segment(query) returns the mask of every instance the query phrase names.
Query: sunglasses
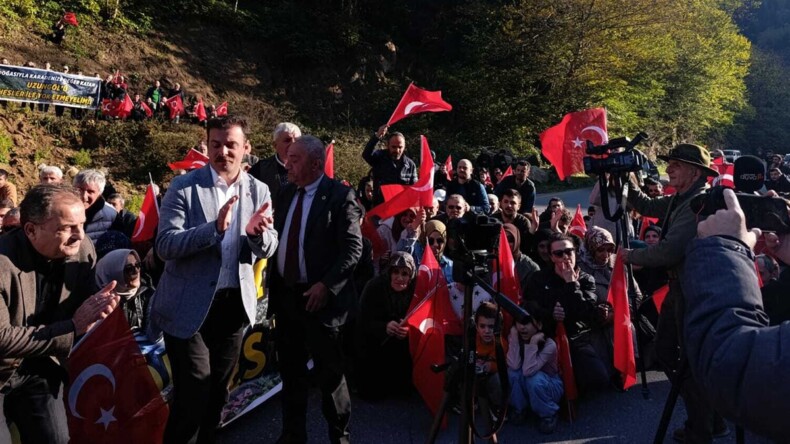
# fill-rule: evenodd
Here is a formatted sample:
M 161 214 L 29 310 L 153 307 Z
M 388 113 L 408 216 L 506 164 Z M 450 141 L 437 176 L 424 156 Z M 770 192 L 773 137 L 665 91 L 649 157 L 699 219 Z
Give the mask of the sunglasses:
M 429 237 L 428 240 L 429 245 L 434 245 L 432 244 L 441 245 L 446 241 L 442 238 L 433 238 Z
M 614 248 L 612 247 L 603 247 L 596 250 L 599 252 L 601 252 L 605 251 L 608 253 L 614 253 Z
M 572 257 L 575 251 L 573 248 L 565 248 L 567 249 L 559 250 L 555 250 L 551 252 L 552 255 L 557 258 L 562 258 L 565 256 Z
M 462 208 L 462 206 L 458 205 L 448 205 L 447 208 L 453 210 L 461 210 Z
M 137 271 L 141 270 L 141 264 L 139 263 L 136 263 L 132 264 L 127 264 L 124 268 L 124 272 L 127 273 L 133 273 Z

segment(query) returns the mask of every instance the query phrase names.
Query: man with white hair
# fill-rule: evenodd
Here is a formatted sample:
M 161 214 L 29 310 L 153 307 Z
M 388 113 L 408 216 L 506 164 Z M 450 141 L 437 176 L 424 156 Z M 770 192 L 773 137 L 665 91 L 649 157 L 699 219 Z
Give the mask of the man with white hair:
M 106 178 L 100 171 L 90 169 L 80 171 L 74 178 L 73 185 L 79 193 L 85 209 L 86 220 L 84 224 L 84 230 L 86 235 L 95 243 L 106 231 L 111 230 L 123 231 L 123 228 L 117 220 L 117 212 L 111 205 L 107 204 L 102 195 L 106 184 Z
M 59 167 L 55 166 L 43 166 L 39 172 L 39 180 L 40 184 L 58 184 L 62 183 L 63 175 L 63 171 Z
M 295 124 L 288 122 L 283 122 L 276 125 L 273 134 L 273 144 L 275 152 L 272 156 L 261 160 L 254 164 L 250 169 L 248 173 L 257 179 L 265 183 L 269 188 L 272 196 L 272 200 L 276 202 L 276 198 L 280 189 L 288 183 L 288 174 L 286 169 L 286 165 L 288 149 L 295 139 L 302 135 L 300 128 Z

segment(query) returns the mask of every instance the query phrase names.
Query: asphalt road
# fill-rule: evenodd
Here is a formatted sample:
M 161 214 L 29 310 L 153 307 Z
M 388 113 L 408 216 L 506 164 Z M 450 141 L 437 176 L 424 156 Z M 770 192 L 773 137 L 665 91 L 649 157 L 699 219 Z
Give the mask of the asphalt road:
M 592 187 L 554 193 L 536 194 L 535 205 L 539 213 L 544 211 L 550 198 L 555 197 L 562 199 L 566 206 L 572 213 L 575 212 L 577 204 L 581 204 L 583 213 L 586 214 L 586 210 L 589 206 L 589 197 Z

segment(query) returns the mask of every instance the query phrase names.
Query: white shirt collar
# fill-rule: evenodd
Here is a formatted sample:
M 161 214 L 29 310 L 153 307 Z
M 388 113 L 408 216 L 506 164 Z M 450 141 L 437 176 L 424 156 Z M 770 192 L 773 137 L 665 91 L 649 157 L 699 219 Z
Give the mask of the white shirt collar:
M 212 166 L 209 166 L 210 171 L 212 176 L 212 181 L 215 186 L 228 187 L 240 183 L 241 176 L 244 171 L 240 171 L 236 179 L 233 183 L 229 184 L 221 177 L 217 173 Z

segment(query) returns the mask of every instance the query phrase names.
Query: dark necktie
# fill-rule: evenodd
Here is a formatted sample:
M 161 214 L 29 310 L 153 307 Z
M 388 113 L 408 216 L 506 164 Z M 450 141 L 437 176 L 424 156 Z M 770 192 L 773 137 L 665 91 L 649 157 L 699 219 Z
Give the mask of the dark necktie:
M 296 205 L 292 214 L 291 221 L 288 234 L 286 254 L 283 272 L 283 277 L 288 285 L 292 285 L 296 283 L 300 277 L 299 262 L 299 240 L 301 227 L 303 200 L 305 193 L 305 189 L 298 189 L 297 192 L 298 195 Z

